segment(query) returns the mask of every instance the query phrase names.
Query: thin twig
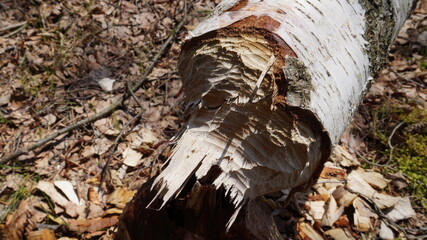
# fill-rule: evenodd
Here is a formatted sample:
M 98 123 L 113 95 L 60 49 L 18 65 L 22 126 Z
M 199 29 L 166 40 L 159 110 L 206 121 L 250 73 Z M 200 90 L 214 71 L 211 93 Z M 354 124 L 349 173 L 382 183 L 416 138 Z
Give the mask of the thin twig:
M 393 170 L 395 169 L 389 166 L 393 156 L 394 147 L 391 143 L 392 138 L 399 127 L 400 128 L 404 123 L 405 122 L 401 122 L 393 129 L 388 139 L 388 144 L 390 148 L 390 152 L 388 161 L 387 162 L 383 164 L 375 163 L 371 161 L 370 161 L 359 153 L 360 152 L 355 151 L 356 155 L 361 158 L 367 163 L 374 166 L 383 167 L 389 168 L 389 169 Z
M 106 117 L 110 116 L 114 111 L 122 106 L 125 100 L 127 100 L 131 95 L 126 92 L 125 94 L 121 96 L 118 100 L 107 108 L 96 114 L 90 117 L 81 120 L 76 123 L 55 132 L 43 139 L 34 144 L 24 148 L 22 148 L 10 154 L 3 156 L 0 160 L 0 164 L 4 164 L 22 155 L 28 154 L 30 151 L 40 147 L 59 136 L 81 127 L 87 124 Z M 148 76 L 152 71 L 156 65 L 161 56 L 165 51 L 174 38 L 175 34 L 183 27 L 185 20 L 184 18 L 177 26 L 172 32 L 168 38 L 154 57 L 149 67 L 145 70 L 142 78 L 136 85 L 131 88 L 132 92 L 137 91 L 146 81 Z
M 111 149 L 110 150 L 107 161 L 102 169 L 101 174 L 99 186 L 99 191 L 101 191 L 102 187 L 102 185 L 105 179 L 105 175 L 108 169 L 111 162 L 112 157 L 117 148 L 118 144 L 129 124 L 141 116 L 143 112 L 140 112 L 134 117 L 125 124 L 121 130 L 119 134 L 116 138 L 114 143 Z
M 377 163 L 374 162 L 369 160 L 358 152 L 356 151 L 355 150 L 356 155 L 361 158 L 364 162 L 374 166 L 389 168 L 391 170 L 395 170 L 394 168 L 385 164 L 381 164 Z
M 367 196 L 362 194 L 358 194 L 362 197 L 367 201 L 371 203 L 374 207 L 374 210 L 378 213 L 381 218 L 387 220 L 388 224 L 393 226 L 404 234 L 406 238 L 410 238 L 409 237 L 406 231 L 400 226 L 389 218 L 378 206 L 374 201 L 374 200 Z
M 389 67 L 389 71 L 390 70 L 395 74 L 396 74 L 397 77 L 403 80 L 405 80 L 412 83 L 416 84 L 416 85 L 424 88 L 425 86 L 425 84 L 421 83 L 419 83 L 411 79 L 409 79 L 405 77 L 401 74 L 393 69 L 394 68 Z M 423 75 L 422 73 L 419 77 L 423 76 Z
M 0 28 L 0 33 L 3 32 L 9 31 L 9 30 L 13 29 L 18 28 L 28 23 L 26 22 L 28 21 L 23 21 L 23 22 L 12 24 L 2 28 Z
M 25 24 L 24 24 L 17 29 L 9 33 L 2 36 L 2 37 L 7 38 L 14 35 L 19 32 L 23 30 L 27 25 L 25 21 Z
M 144 113 L 146 111 L 144 107 L 137 97 L 136 97 L 129 84 L 128 83 L 126 84 L 128 93 L 130 93 L 132 97 L 141 109 L 141 113 Z
M 346 184 L 346 181 L 344 180 L 341 181 L 337 180 L 326 180 L 324 181 L 319 181 L 314 184 L 315 185 L 329 183 L 337 183 Z
M 116 138 L 114 143 L 109 153 L 108 159 L 103 168 L 102 168 L 99 186 L 99 191 L 102 191 L 102 185 L 105 179 L 105 176 L 111 162 L 112 157 L 117 148 L 118 144 L 129 124 L 141 116 L 145 111 L 144 107 L 135 95 L 130 86 L 128 82 L 126 85 L 128 92 L 139 106 L 141 110 L 138 114 L 126 123 L 121 130 L 119 134 Z
M 398 128 L 399 128 L 405 123 L 403 122 L 400 123 L 393 129 L 391 134 L 390 135 L 388 139 L 388 144 L 390 148 L 389 160 L 384 164 L 387 165 L 391 162 L 393 155 L 394 146 L 391 144 L 391 140 Z

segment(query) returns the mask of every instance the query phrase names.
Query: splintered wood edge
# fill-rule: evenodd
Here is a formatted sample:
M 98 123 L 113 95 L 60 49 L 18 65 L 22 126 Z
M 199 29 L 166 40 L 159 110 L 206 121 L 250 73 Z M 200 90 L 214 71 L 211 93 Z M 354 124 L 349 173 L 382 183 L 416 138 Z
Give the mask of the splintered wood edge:
M 288 197 L 285 203 L 287 204 L 291 196 L 296 192 L 305 191 L 314 184 L 320 175 L 324 164 L 330 156 L 332 151 L 332 141 L 327 131 L 323 126 L 319 118 L 313 112 L 308 109 L 286 105 L 286 97 L 287 85 L 286 78 L 283 73 L 287 63 L 285 58 L 290 57 L 297 60 L 297 55 L 283 39 L 273 32 L 279 26 L 277 21 L 267 16 L 263 16 L 259 18 L 254 16 L 250 16 L 227 27 L 211 31 L 199 36 L 191 38 L 183 43 L 181 57 L 185 55 L 184 52 L 188 51 L 214 39 L 218 39 L 233 36 L 240 36 L 244 34 L 254 35 L 264 39 L 268 42 L 268 46 L 276 58 L 275 62 L 272 68 L 275 82 L 279 85 L 283 85 L 285 89 L 279 89 L 279 95 L 276 99 L 283 100 L 278 102 L 284 110 L 291 112 L 294 120 L 303 122 L 311 126 L 313 130 L 318 132 L 321 137 L 321 160 L 318 166 L 314 172 L 310 182 L 306 184 L 292 188 Z M 181 71 L 180 74 L 186 74 Z M 181 65 L 181 58 L 179 63 Z

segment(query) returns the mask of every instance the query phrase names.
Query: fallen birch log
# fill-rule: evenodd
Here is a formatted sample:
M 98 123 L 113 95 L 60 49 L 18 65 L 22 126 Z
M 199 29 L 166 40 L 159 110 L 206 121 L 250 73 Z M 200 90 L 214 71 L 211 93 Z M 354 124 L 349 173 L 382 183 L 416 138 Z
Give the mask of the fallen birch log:
M 177 144 L 162 173 L 143 187 L 128 206 L 121 218 L 118 239 L 280 239 L 280 233 L 271 225 L 273 221 L 267 205 L 260 196 L 285 189 L 290 193 L 304 189 L 318 176 L 332 149 L 336 145 L 375 76 L 386 60 L 388 49 L 415 4 L 413 0 L 323 0 L 224 0 L 218 5 L 213 14 L 192 31 L 182 48 L 179 67 L 187 100 L 185 126 L 179 136 Z

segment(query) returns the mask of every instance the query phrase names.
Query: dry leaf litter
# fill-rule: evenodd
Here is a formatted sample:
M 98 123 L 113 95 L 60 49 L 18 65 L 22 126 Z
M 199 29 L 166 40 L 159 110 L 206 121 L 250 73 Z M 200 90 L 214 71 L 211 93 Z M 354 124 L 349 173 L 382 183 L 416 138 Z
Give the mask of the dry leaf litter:
M 158 63 L 142 88 L 135 93 L 139 102 L 130 99 L 110 116 L 58 137 L 52 142 L 0 167 L 0 231 L 3 239 L 112 239 L 120 213 L 141 185 L 160 171 L 164 162 L 169 156 L 174 137 L 181 125 L 183 96 L 181 84 L 176 72 L 177 59 L 186 30 L 190 30 L 209 14 L 219 1 L 172 1 L 168 0 L 136 1 L 42 1 L 4 0 L 0 5 L 0 157 L 37 142 L 56 130 L 93 115 L 106 108 L 138 81 L 151 60 L 179 22 L 186 18 L 185 30 L 180 31 L 176 39 Z M 288 205 L 283 202 L 286 192 L 266 196 L 265 200 L 273 210 L 274 219 L 284 238 L 303 239 L 367 239 L 422 238 L 426 236 L 426 207 L 408 191 L 408 177 L 400 171 L 384 171 L 399 168 L 377 154 L 372 129 L 379 126 L 394 130 L 398 124 L 392 119 L 382 119 L 376 124 L 368 113 L 377 111 L 382 104 L 393 102 L 399 111 L 409 111 L 414 108 L 425 109 L 427 93 L 426 89 L 427 47 L 427 4 L 423 0 L 400 34 L 390 54 L 390 62 L 374 84 L 347 131 L 315 184 L 308 191 L 296 194 Z M 425 132 L 426 122 L 419 121 L 394 131 L 397 139 L 406 130 Z M 108 161 L 110 166 L 100 187 L 102 171 Z M 375 165 L 369 159 L 376 159 Z

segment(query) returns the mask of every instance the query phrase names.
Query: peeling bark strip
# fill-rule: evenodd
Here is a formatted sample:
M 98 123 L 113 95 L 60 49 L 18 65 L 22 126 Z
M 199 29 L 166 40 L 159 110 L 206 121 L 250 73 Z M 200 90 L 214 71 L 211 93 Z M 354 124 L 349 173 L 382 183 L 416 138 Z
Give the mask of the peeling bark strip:
M 180 59 L 179 69 L 184 85 L 188 103 L 186 124 L 166 168 L 152 183 L 151 189 L 156 195 L 147 207 L 160 209 L 179 195 L 191 202 L 191 189 L 198 189 L 202 186 L 211 186 L 224 192 L 237 210 L 230 218 L 229 228 L 245 203 L 265 194 L 284 189 L 293 191 L 306 185 L 319 174 L 324 162 L 329 156 L 331 148 L 336 144 L 360 102 L 373 76 L 384 61 L 390 43 L 396 35 L 413 4 L 411 0 L 368 0 L 330 0 L 326 1 L 312 0 L 223 0 L 212 16 L 204 21 L 192 32 L 183 47 Z M 383 17 L 388 20 L 376 37 L 375 21 L 383 21 Z M 187 207 L 200 214 L 200 206 L 193 207 L 187 203 Z M 246 209 L 245 214 L 250 216 L 250 211 Z M 246 221 L 246 226 L 252 225 Z

